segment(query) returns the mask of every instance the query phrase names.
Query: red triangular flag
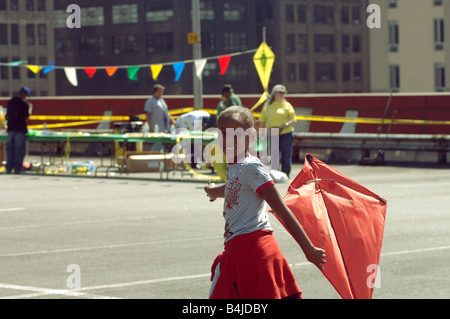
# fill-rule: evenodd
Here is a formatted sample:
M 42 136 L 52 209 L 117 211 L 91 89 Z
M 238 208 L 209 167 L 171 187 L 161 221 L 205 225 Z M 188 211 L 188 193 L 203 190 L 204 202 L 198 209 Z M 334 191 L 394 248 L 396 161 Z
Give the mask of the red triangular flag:
M 108 75 L 109 77 L 110 75 L 110 77 L 114 75 L 118 68 L 116 67 L 106 67 L 105 69 Z
M 92 78 L 96 72 L 96 68 L 94 67 L 87 67 L 86 66 L 85 71 L 89 77 L 90 78 Z
M 293 181 L 284 197 L 285 203 L 292 211 L 314 245 L 326 251 L 326 263 L 322 272 L 334 287 L 342 298 L 363 298 L 368 299 L 372 298 L 375 278 L 379 263 L 387 208 L 387 201 L 308 154 L 306 157 L 303 169 Z
M 220 75 L 224 75 L 227 69 L 230 62 L 231 56 L 227 55 L 229 56 L 224 56 L 218 57 L 219 64 L 220 66 Z

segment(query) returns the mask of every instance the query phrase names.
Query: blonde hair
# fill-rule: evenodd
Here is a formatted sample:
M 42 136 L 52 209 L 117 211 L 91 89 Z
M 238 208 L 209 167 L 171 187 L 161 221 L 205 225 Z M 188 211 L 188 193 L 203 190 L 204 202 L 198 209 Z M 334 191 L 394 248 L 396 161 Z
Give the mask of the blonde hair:
M 225 119 L 232 119 L 242 124 L 242 125 L 244 129 L 253 128 L 254 126 L 254 121 L 253 116 L 249 109 L 245 107 L 241 106 L 230 106 L 220 113 L 220 114 L 217 120 L 217 124 L 219 125 L 219 123 Z

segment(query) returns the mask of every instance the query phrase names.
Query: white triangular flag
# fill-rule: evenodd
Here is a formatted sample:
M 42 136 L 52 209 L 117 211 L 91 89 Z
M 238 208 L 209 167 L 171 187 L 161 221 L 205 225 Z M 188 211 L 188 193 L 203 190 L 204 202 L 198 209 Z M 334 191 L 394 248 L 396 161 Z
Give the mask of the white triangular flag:
M 196 69 L 196 74 L 199 79 L 202 79 L 202 73 L 204 68 L 206 64 L 207 59 L 200 59 L 198 60 L 194 60 L 195 65 Z
M 68 67 L 64 68 L 65 73 L 67 78 L 72 85 L 76 87 L 78 86 L 78 82 L 77 77 L 76 70 L 75 68 L 71 68 Z

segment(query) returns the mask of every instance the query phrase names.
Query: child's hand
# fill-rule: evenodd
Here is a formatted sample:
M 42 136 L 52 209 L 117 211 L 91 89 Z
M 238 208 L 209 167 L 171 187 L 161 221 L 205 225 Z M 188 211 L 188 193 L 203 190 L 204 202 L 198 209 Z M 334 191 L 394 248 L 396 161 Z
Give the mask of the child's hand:
M 321 265 L 324 264 L 326 263 L 325 257 L 326 259 L 326 254 L 325 250 L 321 249 L 322 248 L 313 247 L 306 255 L 307 260 L 314 264 L 317 267 L 321 270 L 322 270 L 325 268 Z
M 218 197 L 213 194 L 214 192 L 215 184 L 213 183 L 209 183 L 208 185 L 204 187 L 205 192 L 206 192 L 208 197 L 210 198 L 209 201 L 212 202 L 216 200 L 217 198 Z

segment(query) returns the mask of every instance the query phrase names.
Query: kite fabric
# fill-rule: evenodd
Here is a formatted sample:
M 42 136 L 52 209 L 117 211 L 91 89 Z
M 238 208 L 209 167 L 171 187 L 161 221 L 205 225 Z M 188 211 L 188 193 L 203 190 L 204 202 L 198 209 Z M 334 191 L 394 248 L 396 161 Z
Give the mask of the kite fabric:
M 343 299 L 371 299 L 373 294 L 374 282 L 379 263 L 384 230 L 387 206 L 387 201 L 309 154 L 305 158 L 304 167 L 292 182 L 283 198 L 286 204 L 291 210 L 304 229 L 313 244 L 326 251 L 326 263 L 322 272 Z

